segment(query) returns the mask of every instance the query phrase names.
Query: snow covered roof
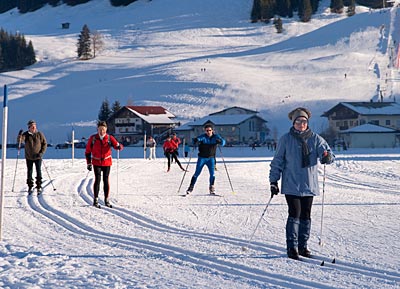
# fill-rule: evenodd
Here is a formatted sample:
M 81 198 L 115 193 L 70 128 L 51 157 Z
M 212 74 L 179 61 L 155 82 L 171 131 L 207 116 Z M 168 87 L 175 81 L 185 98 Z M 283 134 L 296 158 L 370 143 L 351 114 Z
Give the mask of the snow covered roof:
M 153 115 L 160 114 L 165 114 L 169 117 L 174 118 L 175 116 L 175 115 L 168 111 L 168 110 L 161 106 L 126 106 L 128 109 L 136 113 L 144 115 L 148 115 L 153 114 Z
M 361 115 L 400 115 L 400 104 L 396 102 L 341 102 L 326 112 L 322 116 L 327 117 L 335 111 L 341 106 L 347 107 L 349 109 Z
M 266 122 L 268 122 L 258 116 L 254 114 L 234 114 L 232 115 L 209 115 L 191 122 L 189 122 L 176 129 L 179 130 L 188 130 L 192 129 L 193 126 L 203 126 L 207 123 L 211 123 L 217 126 L 230 125 L 238 125 L 250 118 L 256 117 Z
M 132 111 L 135 114 L 146 122 L 152 124 L 174 124 L 174 121 L 170 118 L 174 118 L 175 116 L 164 108 L 160 106 L 126 106 L 128 110 Z
M 365 124 L 354 127 L 347 130 L 342 131 L 339 133 L 391 133 L 398 132 L 394 129 L 367 123 L 369 124 Z
M 256 111 L 241 107 L 235 106 L 233 106 L 217 112 L 209 114 L 211 117 L 211 115 L 224 114 L 225 112 L 237 109 L 239 111 L 244 111 L 248 114 L 257 114 L 258 112 Z

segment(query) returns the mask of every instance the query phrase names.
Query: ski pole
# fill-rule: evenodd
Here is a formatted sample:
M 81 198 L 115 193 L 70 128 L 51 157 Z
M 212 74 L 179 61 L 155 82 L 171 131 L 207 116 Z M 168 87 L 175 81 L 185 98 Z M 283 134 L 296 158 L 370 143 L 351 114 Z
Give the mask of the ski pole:
M 323 226 L 323 221 L 324 209 L 324 205 L 325 187 L 326 169 L 326 164 L 324 164 L 323 173 L 323 183 L 322 198 L 322 202 L 321 219 L 320 231 L 319 240 L 319 245 L 322 246 L 323 246 L 322 236 Z
M 15 168 L 13 183 L 12 188 L 12 192 L 14 192 L 15 180 L 16 179 L 17 167 L 20 154 L 22 139 L 22 134 L 23 130 L 21 129 L 19 132 L 18 137 L 19 135 L 19 140 L 18 147 L 16 163 Z
M 228 181 L 229 181 L 232 192 L 232 194 L 235 194 L 235 191 L 234 191 L 230 176 L 228 172 L 228 170 L 223 156 L 221 147 L 219 145 L 218 147 L 221 155 L 221 159 L 222 158 L 225 169 L 228 179 Z
M 186 168 L 181 181 L 180 184 L 180 185 L 177 192 L 179 194 L 184 180 L 185 178 L 186 172 L 187 174 L 188 169 L 192 156 L 193 150 L 194 152 L 194 146 L 190 154 L 188 163 L 187 164 Z
M 56 189 L 53 183 L 53 181 L 50 175 L 43 159 L 42 158 L 42 163 L 50 180 L 50 182 L 52 186 L 54 191 L 56 191 Z
M 242 246 L 242 251 L 247 251 L 248 249 L 246 248 L 249 246 L 262 220 L 272 200 L 273 196 L 272 194 L 265 208 L 252 234 L 247 243 L 247 247 L 245 246 Z
M 117 150 L 117 186 L 116 199 L 118 199 L 119 191 L 119 150 Z

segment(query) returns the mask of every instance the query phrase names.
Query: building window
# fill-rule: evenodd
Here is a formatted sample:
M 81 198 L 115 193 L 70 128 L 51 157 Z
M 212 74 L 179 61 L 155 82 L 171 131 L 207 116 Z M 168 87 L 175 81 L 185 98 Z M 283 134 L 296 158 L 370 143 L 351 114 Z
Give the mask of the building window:
M 340 122 L 338 120 L 336 123 L 336 127 L 340 127 Z
M 366 123 L 367 122 L 363 119 L 360 120 L 360 125 L 362 125 Z
M 234 132 L 236 129 L 237 128 L 233 126 L 232 128 L 232 132 Z
M 370 123 L 374 125 L 379 125 L 379 120 L 371 120 Z
M 391 121 L 390 120 L 386 120 L 385 123 L 388 127 L 389 126 L 391 125 Z

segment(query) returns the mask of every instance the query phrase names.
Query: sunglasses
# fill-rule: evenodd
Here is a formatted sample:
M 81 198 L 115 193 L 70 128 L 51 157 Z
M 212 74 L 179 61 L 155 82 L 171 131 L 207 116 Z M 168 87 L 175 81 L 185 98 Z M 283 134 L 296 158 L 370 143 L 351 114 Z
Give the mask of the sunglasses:
M 296 121 L 295 119 L 295 124 L 306 124 L 309 122 L 307 120 L 303 120 L 297 119 Z

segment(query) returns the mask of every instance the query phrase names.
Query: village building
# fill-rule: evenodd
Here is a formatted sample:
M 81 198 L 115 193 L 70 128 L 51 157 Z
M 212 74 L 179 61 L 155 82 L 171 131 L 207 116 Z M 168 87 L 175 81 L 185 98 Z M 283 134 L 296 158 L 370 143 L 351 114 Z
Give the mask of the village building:
M 390 147 L 397 146 L 400 142 L 400 104 L 396 102 L 340 102 L 321 116 L 327 117 L 330 131 L 334 138 L 341 140 L 345 146 L 352 147 Z M 384 137 L 390 137 L 384 141 L 377 139 L 378 138 Z
M 203 128 L 206 124 L 211 124 L 214 126 L 215 132 L 221 135 L 226 140 L 228 145 L 262 143 L 266 140 L 269 134 L 269 130 L 266 124 L 268 122 L 260 117 L 257 111 L 252 110 L 235 106 L 210 114 L 209 115 L 185 124 L 175 129 L 183 139 L 188 141 L 197 136 L 204 133 Z
M 155 138 L 171 133 L 175 126 L 177 125 L 174 120 L 176 116 L 161 106 L 125 106 L 116 112 L 107 120 L 108 126 L 108 132 L 125 145 L 139 145 L 143 144 L 143 140 L 145 135 L 154 137 Z
M 398 130 L 372 124 L 364 124 L 359 126 L 340 132 L 339 136 L 349 147 L 358 148 L 392 148 L 400 146 L 400 131 Z

